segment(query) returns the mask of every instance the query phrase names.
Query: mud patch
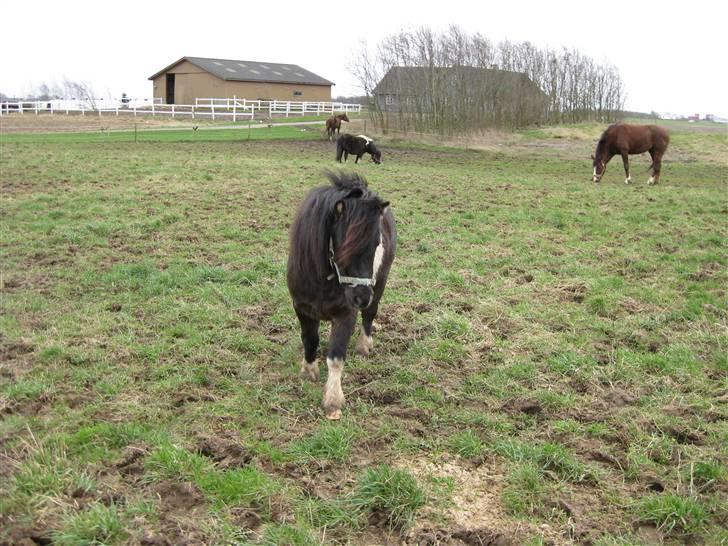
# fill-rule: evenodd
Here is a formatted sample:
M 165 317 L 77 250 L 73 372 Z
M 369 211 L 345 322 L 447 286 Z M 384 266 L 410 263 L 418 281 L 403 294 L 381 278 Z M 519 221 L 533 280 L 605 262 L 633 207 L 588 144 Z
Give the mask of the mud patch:
M 539 401 L 531 399 L 512 399 L 503 404 L 501 409 L 511 414 L 523 414 L 535 416 L 540 416 L 543 412 L 543 407 Z
M 222 468 L 232 468 L 245 466 L 253 460 L 254 454 L 243 445 L 234 433 L 230 432 L 220 436 L 199 436 L 196 445 L 197 451 L 202 455 L 211 459 L 215 462 Z

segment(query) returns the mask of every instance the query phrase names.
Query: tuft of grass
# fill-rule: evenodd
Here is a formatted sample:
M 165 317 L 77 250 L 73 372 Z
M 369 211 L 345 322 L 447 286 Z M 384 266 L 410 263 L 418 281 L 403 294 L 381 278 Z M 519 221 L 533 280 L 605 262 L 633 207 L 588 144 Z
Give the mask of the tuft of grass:
M 541 469 L 536 465 L 530 462 L 515 465 L 509 472 L 506 479 L 506 486 L 502 495 L 502 500 L 504 507 L 509 514 L 520 517 L 525 517 L 544 514 L 546 510 L 546 503 L 550 489 L 543 476 Z
M 300 459 L 328 460 L 333 461 L 342 462 L 348 459 L 351 449 L 352 443 L 356 435 L 352 429 L 344 425 L 333 425 L 327 423 L 319 428 L 313 435 L 302 439 L 291 445 L 290 450 L 293 455 Z
M 510 441 L 502 441 L 495 444 L 494 451 L 498 454 L 504 456 L 515 462 L 529 462 L 536 466 L 542 473 L 549 472 L 555 474 L 558 478 L 574 483 L 598 481 L 598 475 L 595 469 L 578 461 L 567 449 L 560 445 L 551 442 L 543 444 L 528 444 Z
M 635 507 L 636 514 L 640 521 L 656 525 L 661 531 L 667 534 L 690 534 L 700 532 L 704 527 L 708 518 L 708 511 L 696 498 L 683 496 L 675 493 L 669 493 L 662 495 L 653 495 L 643 499 Z
M 112 543 L 124 537 L 124 525 L 118 509 L 114 504 L 107 506 L 100 503 L 95 503 L 83 511 L 68 515 L 64 519 L 61 530 L 53 532 L 51 536 L 54 544 L 61 546 L 98 546 Z
M 451 436 L 448 442 L 450 449 L 462 457 L 467 458 L 472 458 L 481 455 L 485 450 L 485 444 L 478 436 L 468 429 L 467 431 Z
M 367 468 L 359 478 L 349 501 L 354 510 L 362 514 L 377 512 L 382 515 L 391 530 L 403 530 L 411 525 L 417 512 L 425 503 L 425 495 L 414 477 L 405 471 L 393 469 L 387 465 L 381 465 L 374 468 Z

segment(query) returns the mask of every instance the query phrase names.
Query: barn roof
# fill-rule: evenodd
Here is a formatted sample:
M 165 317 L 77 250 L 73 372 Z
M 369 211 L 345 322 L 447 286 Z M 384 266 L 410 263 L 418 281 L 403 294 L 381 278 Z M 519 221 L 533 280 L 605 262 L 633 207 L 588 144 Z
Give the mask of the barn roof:
M 246 81 L 274 83 L 321 85 L 334 85 L 334 83 L 311 72 L 297 65 L 253 61 L 192 57 L 185 56 L 178 60 L 148 78 L 151 80 L 168 71 L 178 64 L 185 60 L 212 74 L 217 77 L 227 81 Z

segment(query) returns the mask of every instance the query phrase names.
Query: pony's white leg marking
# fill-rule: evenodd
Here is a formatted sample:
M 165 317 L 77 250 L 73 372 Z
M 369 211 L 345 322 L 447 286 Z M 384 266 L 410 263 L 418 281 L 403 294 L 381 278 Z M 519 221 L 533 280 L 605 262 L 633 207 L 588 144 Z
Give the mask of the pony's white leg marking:
M 356 350 L 359 355 L 364 356 L 368 356 L 373 348 L 373 337 L 366 335 L 364 328 L 362 327 L 360 336 L 357 341 Z
M 328 376 L 326 384 L 324 388 L 323 407 L 327 418 L 331 420 L 338 420 L 341 416 L 341 409 L 345 403 L 345 399 L 341 385 L 341 379 L 344 360 L 336 358 L 327 358 Z
M 653 184 L 655 179 L 654 180 L 654 176 L 652 176 L 648 179 L 647 184 L 649 185 Z
M 301 379 L 309 379 L 315 382 L 318 381 L 320 373 L 318 359 L 314 360 L 312 363 L 308 363 L 304 357 L 301 362 L 300 375 Z
M 629 176 L 625 179 L 625 184 L 630 184 L 631 182 L 631 175 Z

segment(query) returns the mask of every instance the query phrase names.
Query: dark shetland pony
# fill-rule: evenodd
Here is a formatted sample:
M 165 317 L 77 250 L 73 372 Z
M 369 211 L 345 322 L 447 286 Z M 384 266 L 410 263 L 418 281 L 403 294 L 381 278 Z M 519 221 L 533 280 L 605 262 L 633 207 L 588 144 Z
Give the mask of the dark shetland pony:
M 603 133 L 597 145 L 595 153 L 592 157 L 593 161 L 593 182 L 599 182 L 606 171 L 606 166 L 612 157 L 619 154 L 622 158 L 626 176 L 625 183 L 629 184 L 631 180 L 629 169 L 629 155 L 638 154 L 649 152 L 652 160 L 651 168 L 653 172 L 647 183 L 656 185 L 659 181 L 661 166 L 661 161 L 669 143 L 669 136 L 666 130 L 658 126 L 652 125 L 634 125 L 617 123 L 610 126 Z
M 326 130 L 329 141 L 333 141 L 335 134 L 340 133 L 340 130 L 342 121 L 348 122 L 350 121 L 346 113 L 335 115 L 327 119 L 326 124 Z
M 338 137 L 337 144 L 336 161 L 341 162 L 343 154 L 344 161 L 348 161 L 348 154 L 356 155 L 355 163 L 357 163 L 364 153 L 369 153 L 372 161 L 376 164 L 381 164 L 381 152 L 376 146 L 372 139 L 364 135 L 354 136 L 346 133 Z
M 341 385 L 341 377 L 348 343 L 354 331 L 358 313 L 362 314 L 362 330 L 355 350 L 366 357 L 373 348 L 372 327 L 395 254 L 396 240 L 395 220 L 389 204 L 368 188 L 366 181 L 355 174 L 340 174 L 326 173 L 332 184 L 313 189 L 300 206 L 290 232 L 290 248 L 287 270 L 287 280 L 295 311 L 300 323 L 304 352 L 300 371 L 302 379 L 319 380 L 317 353 L 319 342 L 319 323 L 323 320 L 332 322 L 327 358 L 328 375 L 323 394 L 323 406 L 327 419 L 339 419 L 345 400 Z

